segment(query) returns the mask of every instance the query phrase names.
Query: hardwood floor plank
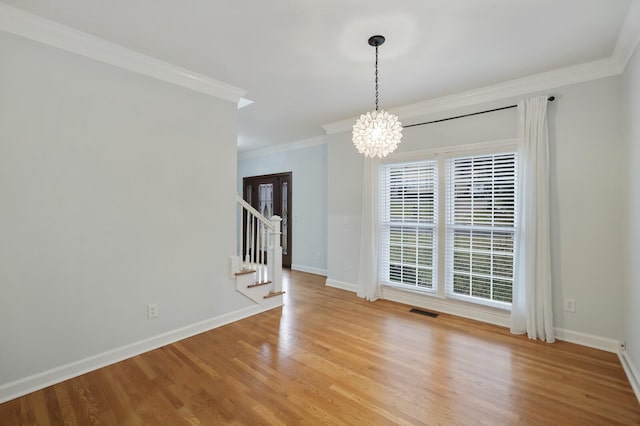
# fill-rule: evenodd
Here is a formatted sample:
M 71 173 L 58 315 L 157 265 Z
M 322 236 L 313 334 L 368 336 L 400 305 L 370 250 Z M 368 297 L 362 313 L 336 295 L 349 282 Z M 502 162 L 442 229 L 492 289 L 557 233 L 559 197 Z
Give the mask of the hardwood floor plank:
M 67 390 L 67 386 L 70 381 L 66 381 L 59 384 L 54 385 L 53 388 L 55 391 L 55 397 L 60 407 L 61 414 L 65 425 L 78 425 L 79 423 L 76 416 L 74 411 L 71 405 L 71 401 Z M 0 415 L 0 419 L 3 417 Z M 2 407 L 0 404 L 0 408 Z M 0 412 L 1 415 L 1 409 Z
M 37 392 L 29 395 L 28 403 L 33 409 L 35 423 L 39 425 L 48 426 L 52 424 L 50 416 L 48 410 L 46 397 L 44 392 Z
M 120 424 L 135 425 L 141 425 L 142 421 L 135 410 L 135 405 L 131 396 L 132 394 L 128 392 L 119 378 L 121 369 L 119 365 L 114 365 L 113 368 L 102 369 L 108 373 L 104 375 L 104 386 L 109 388 L 113 394 L 115 398 L 114 406 L 119 408 L 114 408 L 119 415 Z
M 55 425 L 64 424 L 62 411 L 60 407 L 59 402 L 56 396 L 55 388 L 52 386 L 42 390 L 44 391 L 39 393 L 43 395 L 45 400 L 49 419 L 50 419 L 50 424 Z
M 563 342 L 551 345 L 510 334 L 507 329 L 445 314 L 433 318 L 412 314 L 406 305 L 386 301 L 366 302 L 349 292 L 324 286 L 324 277 L 293 271 L 284 271 L 285 306 L 201 334 L 84 375 L 0 405 L 0 425 L 211 425 L 226 424 L 249 425 L 329 424 L 340 425 L 398 424 L 403 425 L 466 424 L 495 425 L 640 425 L 640 407 L 616 355 Z

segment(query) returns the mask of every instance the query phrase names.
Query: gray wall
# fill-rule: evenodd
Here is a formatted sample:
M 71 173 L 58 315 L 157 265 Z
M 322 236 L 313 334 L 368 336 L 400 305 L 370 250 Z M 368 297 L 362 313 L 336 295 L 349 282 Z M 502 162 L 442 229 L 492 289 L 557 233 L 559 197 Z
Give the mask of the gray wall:
M 555 327 L 573 332 L 583 333 L 601 338 L 617 340 L 620 326 L 620 283 L 624 281 L 625 242 L 625 147 L 619 130 L 621 109 L 620 78 L 615 77 L 566 87 L 551 91 L 558 99 L 549 106 L 551 161 L 552 247 Z M 329 145 L 328 228 L 328 281 L 343 283 L 343 287 L 354 287 L 358 279 L 360 230 L 360 209 L 362 160 L 351 145 L 349 132 L 327 137 Z M 517 131 L 517 112 L 513 109 L 473 117 L 406 129 L 398 152 L 408 152 L 422 149 L 478 143 L 516 137 Z M 442 114 L 438 117 L 422 117 L 426 120 L 494 107 L 497 103 Z M 576 313 L 566 313 L 563 309 L 563 298 L 576 299 Z M 500 105 L 515 103 L 515 99 L 506 99 Z
M 562 88 L 557 91 L 558 99 L 554 114 L 550 115 L 552 269 L 554 284 L 554 324 L 560 328 L 615 340 L 619 339 L 620 319 L 620 290 L 625 277 L 626 253 L 626 147 L 621 134 L 621 109 L 620 76 Z M 576 299 L 576 313 L 568 313 L 563 311 L 563 298 Z
M 326 275 L 327 236 L 326 218 L 327 214 L 327 147 L 325 143 L 298 147 L 285 151 L 241 154 L 238 158 L 238 194 L 242 194 L 242 178 L 245 177 L 292 171 L 292 268 L 317 274 Z
M 0 31 L 0 297 L 0 385 L 236 310 L 253 304 L 238 294 L 228 276 L 228 257 L 235 253 L 236 105 L 21 38 Z M 159 303 L 159 318 L 147 320 L 147 303 Z
M 352 142 L 350 133 L 341 133 L 327 136 L 328 148 L 328 190 L 327 243 L 328 251 L 327 274 L 327 281 L 334 285 L 351 288 L 355 291 L 358 280 L 359 268 L 361 227 L 363 158 L 356 150 Z
M 622 328 L 621 340 L 626 342 L 628 359 L 634 366 L 636 377 L 636 381 L 640 380 L 640 238 L 640 98 L 640 50 L 637 49 L 625 72 L 623 82 L 625 121 L 625 138 L 628 144 L 629 151 L 628 160 L 629 181 L 628 224 L 628 275 L 622 296 L 623 307 Z

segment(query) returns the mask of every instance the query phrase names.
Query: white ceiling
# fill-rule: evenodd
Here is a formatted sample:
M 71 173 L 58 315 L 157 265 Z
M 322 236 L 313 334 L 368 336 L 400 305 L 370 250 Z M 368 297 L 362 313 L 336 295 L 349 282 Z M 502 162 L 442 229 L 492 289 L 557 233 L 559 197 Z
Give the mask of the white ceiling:
M 239 151 L 246 151 L 310 138 L 323 134 L 322 125 L 358 115 L 374 106 L 373 73 L 374 49 L 367 44 L 369 35 L 382 34 L 388 39 L 380 49 L 380 106 L 388 109 L 600 59 L 611 57 L 632 0 L 370 0 L 366 1 L 322 0 L 233 0 L 223 1 L 201 0 L 1 0 L 7 4 L 246 90 L 246 97 L 255 102 L 239 111 Z

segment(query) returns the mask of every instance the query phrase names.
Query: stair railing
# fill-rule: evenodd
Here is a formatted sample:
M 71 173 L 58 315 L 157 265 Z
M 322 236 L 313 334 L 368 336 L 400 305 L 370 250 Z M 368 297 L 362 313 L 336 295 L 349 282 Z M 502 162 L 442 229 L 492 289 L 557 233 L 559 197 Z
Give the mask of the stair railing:
M 242 224 L 240 238 L 238 246 L 241 253 L 242 271 L 254 270 L 256 274 L 256 283 L 271 281 L 271 292 L 276 293 L 282 291 L 282 258 L 281 235 L 281 220 L 280 216 L 274 216 L 269 219 L 264 216 L 241 197 L 237 195 L 237 202 L 242 210 L 241 220 Z

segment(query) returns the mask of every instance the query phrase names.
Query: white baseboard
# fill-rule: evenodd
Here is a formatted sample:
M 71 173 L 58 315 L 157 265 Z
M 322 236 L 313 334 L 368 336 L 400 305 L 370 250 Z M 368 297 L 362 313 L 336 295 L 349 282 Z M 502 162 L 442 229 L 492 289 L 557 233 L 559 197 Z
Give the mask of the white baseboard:
M 327 279 L 325 283 L 326 286 L 332 287 L 357 293 L 358 288 L 356 284 L 348 283 L 331 279 Z
M 444 313 L 484 322 L 505 327 L 509 327 L 510 323 L 510 312 L 479 305 L 472 305 L 460 301 L 419 294 L 390 287 L 383 287 L 383 298 L 387 300 Z
M 318 275 L 325 276 L 327 275 L 327 270 L 313 267 L 296 264 L 292 264 L 291 267 L 292 270 L 300 271 Z
M 627 377 L 638 400 L 640 403 L 640 374 L 630 358 L 627 351 L 623 351 L 618 354 L 622 365 Z
M 0 385 L 0 404 L 13 399 L 106 366 L 184 339 L 251 316 L 270 310 L 278 306 L 270 306 L 257 305 L 238 310 L 171 331 L 140 341 L 111 350 L 12 382 Z
M 554 328 L 555 337 L 560 340 L 613 353 L 618 353 L 619 347 L 619 343 L 617 340 L 605 338 L 598 336 L 580 332 L 558 328 Z
M 413 293 L 389 287 L 383 287 L 383 299 L 458 316 L 474 320 L 485 322 L 504 327 L 510 327 L 510 313 L 508 312 L 481 306 L 470 305 L 456 300 L 446 299 Z M 615 340 L 589 334 L 558 328 L 554 328 L 555 337 L 560 340 L 614 353 L 618 353 L 619 346 L 619 342 Z

